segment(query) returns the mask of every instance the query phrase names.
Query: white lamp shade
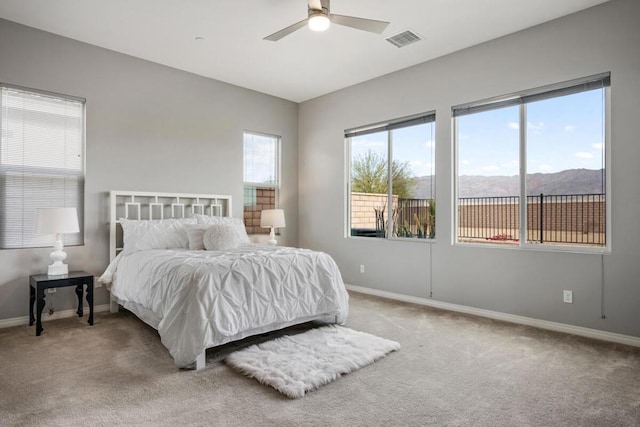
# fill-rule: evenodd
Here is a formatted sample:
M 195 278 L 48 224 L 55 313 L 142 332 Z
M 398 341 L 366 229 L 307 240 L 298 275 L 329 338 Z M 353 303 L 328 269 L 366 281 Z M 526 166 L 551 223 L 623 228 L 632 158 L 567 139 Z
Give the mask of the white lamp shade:
M 40 234 L 52 234 L 75 233 L 80 231 L 79 226 L 77 212 L 76 208 L 42 208 L 37 209 L 36 232 Z
M 281 209 L 269 209 L 261 211 L 261 217 L 260 226 L 266 228 L 270 227 L 279 228 L 285 227 L 285 220 L 284 211 Z

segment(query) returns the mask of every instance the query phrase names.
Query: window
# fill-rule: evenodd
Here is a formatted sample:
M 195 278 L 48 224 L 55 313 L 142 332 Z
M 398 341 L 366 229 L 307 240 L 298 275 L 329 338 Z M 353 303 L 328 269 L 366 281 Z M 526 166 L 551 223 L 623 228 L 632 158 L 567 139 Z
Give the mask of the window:
M 270 229 L 260 227 L 260 217 L 262 209 L 273 209 L 277 207 L 280 181 L 279 176 L 279 161 L 280 137 L 254 133 L 244 132 L 244 152 L 244 223 L 248 234 L 268 234 Z
M 606 186 L 608 171 L 606 167 L 607 97 L 610 78 L 608 73 L 515 95 L 453 108 L 457 154 L 457 241 L 463 243 L 487 243 L 518 246 L 540 245 L 601 248 L 607 245 L 607 195 Z
M 36 209 L 46 207 L 76 207 L 79 218 L 80 232 L 64 236 L 66 246 L 84 244 L 83 220 L 84 194 L 84 146 L 84 110 L 85 100 L 0 84 L 0 193 L 0 247 L 6 249 L 51 246 L 52 236 L 35 234 Z
M 414 239 L 431 239 L 435 237 L 435 169 L 434 145 L 435 113 L 429 113 L 389 122 L 346 131 L 345 136 L 347 143 L 349 164 L 348 201 L 348 235 L 358 237 Z

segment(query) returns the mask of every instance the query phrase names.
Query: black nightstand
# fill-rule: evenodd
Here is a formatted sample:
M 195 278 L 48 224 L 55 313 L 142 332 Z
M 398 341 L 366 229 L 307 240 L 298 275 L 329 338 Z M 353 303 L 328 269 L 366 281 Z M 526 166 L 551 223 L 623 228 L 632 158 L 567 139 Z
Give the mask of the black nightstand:
M 78 299 L 78 306 L 77 313 L 79 317 L 83 317 L 83 306 L 82 301 L 83 285 L 87 285 L 86 299 L 89 305 L 89 314 L 88 323 L 93 326 L 93 300 L 94 280 L 93 275 L 83 271 L 72 271 L 65 275 L 48 276 L 48 274 L 30 275 L 30 286 L 29 325 L 31 326 L 36 320 L 36 336 L 40 336 L 43 330 L 41 322 L 41 317 L 45 304 L 45 289 L 72 286 L 76 286 L 76 292 Z M 37 299 L 37 318 L 34 318 L 33 309 Z

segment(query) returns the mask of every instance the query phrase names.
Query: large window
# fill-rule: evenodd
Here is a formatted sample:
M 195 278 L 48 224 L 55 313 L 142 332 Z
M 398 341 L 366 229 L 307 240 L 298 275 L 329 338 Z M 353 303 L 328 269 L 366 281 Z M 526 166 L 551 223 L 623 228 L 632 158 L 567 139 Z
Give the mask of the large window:
M 245 132 L 243 140 L 244 150 L 244 222 L 248 234 L 268 234 L 270 229 L 260 227 L 260 221 L 261 211 L 265 209 L 274 209 L 277 205 L 279 185 L 279 165 L 280 137 L 269 135 Z
M 607 95 L 610 79 L 608 73 L 519 94 L 453 108 L 457 153 L 457 241 L 463 243 L 486 243 L 519 246 L 539 245 L 601 248 L 607 246 L 607 195 L 606 186 L 608 171 L 606 167 L 607 137 Z
M 84 100 L 70 97 L 0 84 L 1 93 L 0 102 L 0 249 L 51 246 L 53 236 L 36 234 L 36 209 L 47 207 L 76 207 L 79 217 L 80 233 L 65 234 L 65 245 L 83 245 L 84 169 Z
M 348 198 L 348 236 L 360 237 L 414 239 L 431 239 L 435 237 L 435 169 L 434 144 L 435 112 L 417 116 L 345 131 L 345 137 L 347 142 L 349 163 Z

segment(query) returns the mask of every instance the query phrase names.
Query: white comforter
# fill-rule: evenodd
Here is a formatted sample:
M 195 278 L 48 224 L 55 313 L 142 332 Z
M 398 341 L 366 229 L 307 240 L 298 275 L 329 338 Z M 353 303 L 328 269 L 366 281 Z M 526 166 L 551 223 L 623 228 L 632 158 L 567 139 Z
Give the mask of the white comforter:
M 229 251 L 190 251 L 181 249 L 145 250 L 117 257 L 100 279 L 103 283 L 111 284 L 111 292 L 123 306 L 143 307 L 142 311 L 148 313 L 146 321 L 158 329 L 163 343 L 169 350 L 178 366 L 188 366 L 207 348 L 263 332 L 318 318 L 325 321 L 344 323 L 348 313 L 348 296 L 336 264 L 330 256 L 322 252 L 284 247 L 251 244 Z

